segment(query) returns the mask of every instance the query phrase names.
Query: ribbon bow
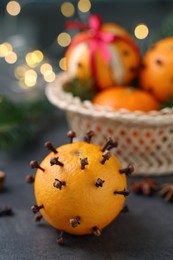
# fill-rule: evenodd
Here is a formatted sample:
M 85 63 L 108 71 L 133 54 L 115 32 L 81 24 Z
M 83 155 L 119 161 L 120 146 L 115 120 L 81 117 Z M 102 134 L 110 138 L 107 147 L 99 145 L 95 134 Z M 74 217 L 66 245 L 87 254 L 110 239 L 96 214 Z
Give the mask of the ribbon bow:
M 65 24 L 65 28 L 70 29 L 88 30 L 88 33 L 85 38 L 79 38 L 75 41 L 71 43 L 71 46 L 76 45 L 84 41 L 88 41 L 90 50 L 90 55 L 91 69 L 93 76 L 96 76 L 96 72 L 95 55 L 96 51 L 99 50 L 105 62 L 108 63 L 111 59 L 111 55 L 109 50 L 107 44 L 115 42 L 117 40 L 121 40 L 127 43 L 134 49 L 137 54 L 138 50 L 135 44 L 129 39 L 125 37 L 108 32 L 101 31 L 102 21 L 100 16 L 96 15 L 91 15 L 88 21 L 88 25 L 85 24 L 80 22 L 76 22 L 70 21 Z

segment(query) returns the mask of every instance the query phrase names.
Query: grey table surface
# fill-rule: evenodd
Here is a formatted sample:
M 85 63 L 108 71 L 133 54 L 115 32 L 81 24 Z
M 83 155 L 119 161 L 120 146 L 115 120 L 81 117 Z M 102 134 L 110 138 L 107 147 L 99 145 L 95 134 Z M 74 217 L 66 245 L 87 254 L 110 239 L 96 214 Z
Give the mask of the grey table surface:
M 59 234 L 56 230 L 49 226 L 44 220 L 39 223 L 33 222 L 33 214 L 29 208 L 35 203 L 33 191 L 33 186 L 25 183 L 25 175 L 33 173 L 29 166 L 29 162 L 33 159 L 42 160 L 47 153 L 43 145 L 45 141 L 49 140 L 58 146 L 68 141 L 66 134 L 68 127 L 64 117 L 60 116 L 56 125 L 52 125 L 45 131 L 41 133 L 37 142 L 28 144 L 21 150 L 15 153 L 0 154 L 0 162 L 1 170 L 5 171 L 7 175 L 5 190 L 0 193 L 0 208 L 7 205 L 12 207 L 14 212 L 14 216 L 0 217 L 0 260 L 41 260 L 54 259 L 73 260 L 82 259 L 106 259 L 129 260 L 134 259 L 145 260 L 156 259 L 169 260 L 173 259 L 173 203 L 166 203 L 163 199 L 156 195 L 152 197 L 146 197 L 137 195 L 132 193 L 127 197 L 128 213 L 122 213 L 115 219 L 113 223 L 103 230 L 101 237 L 95 237 L 91 235 L 83 236 L 79 236 L 65 235 L 65 245 L 61 246 L 57 244 L 56 239 Z M 157 181 L 159 185 L 166 182 L 173 182 L 173 176 L 167 176 L 165 177 L 157 177 Z M 140 178 L 131 176 L 128 180 L 128 185 Z

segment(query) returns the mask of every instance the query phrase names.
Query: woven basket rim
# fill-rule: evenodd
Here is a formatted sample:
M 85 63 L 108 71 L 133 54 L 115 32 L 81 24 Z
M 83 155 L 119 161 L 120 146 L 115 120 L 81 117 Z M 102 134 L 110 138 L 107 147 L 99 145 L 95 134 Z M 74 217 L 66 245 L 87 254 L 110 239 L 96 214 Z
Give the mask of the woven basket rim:
M 68 80 L 68 76 L 66 72 L 61 72 L 56 75 L 56 78 L 54 82 L 47 84 L 45 89 L 45 93 L 48 99 L 52 104 L 66 112 L 72 112 L 78 114 L 82 116 L 94 118 L 101 118 L 118 121 L 122 123 L 140 124 L 144 125 L 153 126 L 169 126 L 173 125 L 173 108 L 165 108 L 158 111 L 152 111 L 148 112 L 138 111 L 132 112 L 125 109 L 114 111 L 109 111 L 93 104 L 89 100 L 83 101 L 78 97 L 74 97 L 71 93 L 68 93 L 63 90 L 63 84 Z

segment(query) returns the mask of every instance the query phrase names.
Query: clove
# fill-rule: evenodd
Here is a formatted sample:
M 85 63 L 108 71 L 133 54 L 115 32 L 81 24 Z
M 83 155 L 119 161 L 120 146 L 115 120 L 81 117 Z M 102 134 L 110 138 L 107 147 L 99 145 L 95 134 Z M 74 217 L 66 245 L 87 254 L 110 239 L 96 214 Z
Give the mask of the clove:
M 59 161 L 59 157 L 53 157 L 55 158 L 51 158 L 50 161 L 51 166 L 56 165 L 58 165 L 62 167 L 65 165 L 63 163 Z
M 73 228 L 78 227 L 76 226 L 80 225 L 80 217 L 78 216 L 74 218 L 69 220 L 70 223 Z
M 70 139 L 70 143 L 73 143 L 73 139 L 76 137 L 76 133 L 74 131 L 70 130 L 71 131 L 68 131 L 67 135 Z
M 88 158 L 80 158 L 81 169 L 85 169 L 85 166 L 88 165 Z
M 63 181 L 61 181 L 57 179 L 56 178 L 53 184 L 54 187 L 60 189 L 61 191 L 63 185 L 64 186 L 67 184 Z
M 92 230 L 93 232 L 92 233 L 96 236 L 98 237 L 101 236 L 101 231 L 96 225 L 95 228 L 94 226 Z
M 0 190 L 1 192 L 4 188 L 4 184 L 6 176 L 6 174 L 2 171 L 0 171 Z
M 85 142 L 90 143 L 92 138 L 95 134 L 94 131 L 91 130 L 85 134 L 84 139 Z
M 45 170 L 40 166 L 36 160 L 34 160 L 30 162 L 30 167 L 33 168 L 37 168 L 43 171 L 44 173 Z
M 57 239 L 57 243 L 60 245 L 64 245 L 64 234 L 63 230 L 60 234 L 60 235 Z
M 102 156 L 103 158 L 101 162 L 101 164 L 105 164 L 106 160 L 109 160 L 111 156 L 111 153 L 109 151 L 105 151 Z
M 102 187 L 104 182 L 106 182 L 100 178 L 98 178 L 95 184 L 96 187 Z
M 126 167 L 128 168 L 120 169 L 119 172 L 121 174 L 125 173 L 126 175 L 130 175 L 134 172 L 135 168 L 134 168 L 133 164 L 130 164 Z
M 31 175 L 27 175 L 25 178 L 25 182 L 30 184 L 34 183 L 35 177 Z
M 42 221 L 40 220 L 44 217 L 40 214 L 39 214 L 34 217 L 34 221 L 37 222 Z
M 124 190 L 120 191 L 114 191 L 114 194 L 124 195 L 125 197 L 129 195 L 129 191 L 124 188 Z
M 112 138 L 110 137 L 106 139 L 108 140 L 107 141 L 103 147 L 101 151 L 104 152 L 104 151 L 113 149 L 113 148 L 118 146 L 118 142 L 113 142 Z
M 43 205 L 37 206 L 39 205 L 33 205 L 31 208 L 32 211 L 35 215 L 38 211 L 39 213 L 40 208 L 41 209 L 45 207 Z
M 6 208 L 1 209 L 3 208 L 0 208 L 0 217 L 5 216 L 12 216 L 13 214 L 13 212 L 12 208 L 8 207 L 4 207 Z
M 46 142 L 44 145 L 48 150 L 53 152 L 55 154 L 59 153 L 57 151 L 51 142 Z

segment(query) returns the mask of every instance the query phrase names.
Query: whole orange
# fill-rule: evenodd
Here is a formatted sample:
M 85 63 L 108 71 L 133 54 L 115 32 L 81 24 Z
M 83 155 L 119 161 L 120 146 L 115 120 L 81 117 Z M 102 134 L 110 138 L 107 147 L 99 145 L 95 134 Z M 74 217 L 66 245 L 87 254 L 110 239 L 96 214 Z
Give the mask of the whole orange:
M 130 83 L 137 73 L 139 64 L 140 57 L 137 45 L 136 44 L 129 33 L 125 29 L 118 25 L 114 23 L 108 23 L 102 25 L 95 31 L 89 29 L 83 32 L 79 33 L 73 38 L 72 43 L 68 48 L 66 54 L 67 68 L 67 72 L 70 77 L 76 77 L 82 81 L 87 81 L 92 76 L 96 84 L 97 88 L 102 89 L 109 87 L 115 84 L 118 85 L 122 85 Z M 112 35 L 115 39 L 111 42 L 105 40 L 103 34 Z M 110 59 L 108 62 L 103 53 L 105 52 L 109 53 Z M 92 64 L 95 68 L 93 70 Z M 91 50 L 93 46 L 94 50 Z
M 142 67 L 140 71 L 140 77 L 139 75 L 140 84 L 142 88 L 152 93 L 157 98 L 161 101 L 168 101 L 172 96 L 173 98 L 173 75 L 172 71 L 173 65 L 173 37 L 168 37 L 157 42 L 147 51 L 143 58 Z
M 79 235 L 92 233 L 95 228 L 101 230 L 110 223 L 112 222 L 122 209 L 125 201 L 126 189 L 126 175 L 119 172 L 122 168 L 121 164 L 115 156 L 110 154 L 108 159 L 103 162 L 105 153 L 111 153 L 107 149 L 103 152 L 101 146 L 86 142 L 75 142 L 61 146 L 56 149 L 57 154 L 51 153 L 41 162 L 40 167 L 36 173 L 34 185 L 36 201 L 41 213 L 48 223 L 57 229 L 73 234 Z
M 123 109 L 123 108 L 131 111 L 135 111 L 137 110 L 147 112 L 153 110 L 158 110 L 159 108 L 159 104 L 157 100 L 149 93 L 145 91 L 131 87 L 123 87 L 119 86 L 121 87 L 113 87 L 102 91 L 97 94 L 92 101 L 95 104 L 112 110 Z

